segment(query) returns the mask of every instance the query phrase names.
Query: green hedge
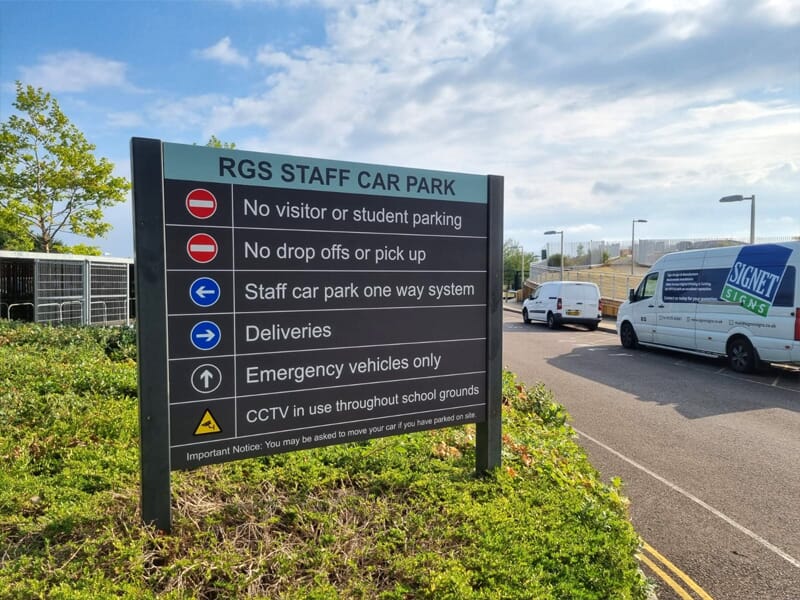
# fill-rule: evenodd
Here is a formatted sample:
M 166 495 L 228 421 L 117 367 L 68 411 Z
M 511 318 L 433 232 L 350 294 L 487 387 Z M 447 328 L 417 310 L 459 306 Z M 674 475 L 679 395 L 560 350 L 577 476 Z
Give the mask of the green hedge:
M 138 501 L 138 448 L 134 335 L 130 329 L 57 328 L 0 323 L 0 574 L 0 598 L 228 598 L 325 599 L 329 598 L 442 599 L 497 598 L 644 599 L 649 589 L 634 558 L 640 542 L 627 518 L 626 503 L 618 487 L 603 484 L 575 440 L 564 410 L 544 387 L 526 389 L 504 373 L 504 467 L 485 479 L 474 477 L 474 425 L 229 463 L 173 474 L 173 533 L 166 536 L 140 524 Z

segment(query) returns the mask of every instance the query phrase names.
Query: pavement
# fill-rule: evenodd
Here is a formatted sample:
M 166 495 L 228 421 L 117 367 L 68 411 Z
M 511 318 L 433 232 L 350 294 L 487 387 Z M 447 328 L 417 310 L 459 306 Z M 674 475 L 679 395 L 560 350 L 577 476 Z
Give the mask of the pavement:
M 616 319 L 611 317 L 604 317 L 598 326 L 598 330 L 605 331 L 617 335 L 616 324 Z M 514 301 L 505 301 L 503 304 L 503 311 L 513 312 L 521 315 L 522 309 L 522 303 Z

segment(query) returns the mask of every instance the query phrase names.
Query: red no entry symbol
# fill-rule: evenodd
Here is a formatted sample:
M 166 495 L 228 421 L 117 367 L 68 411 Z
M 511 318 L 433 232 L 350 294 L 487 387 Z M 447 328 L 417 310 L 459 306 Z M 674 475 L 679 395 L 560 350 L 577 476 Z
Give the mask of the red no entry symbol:
M 186 208 L 191 215 L 199 219 L 206 219 L 210 217 L 216 212 L 217 206 L 217 201 L 214 195 L 210 191 L 200 188 L 190 191 L 186 198 Z
M 202 233 L 192 235 L 187 244 L 187 251 L 191 259 L 198 263 L 207 263 L 213 260 L 216 256 L 218 252 L 218 246 L 216 241 L 212 236 Z

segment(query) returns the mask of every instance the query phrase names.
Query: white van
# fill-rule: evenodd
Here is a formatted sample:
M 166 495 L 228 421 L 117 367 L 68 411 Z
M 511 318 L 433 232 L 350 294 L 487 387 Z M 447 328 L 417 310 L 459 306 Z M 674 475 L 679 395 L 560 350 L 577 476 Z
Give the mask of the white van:
M 617 327 L 623 347 L 634 348 L 637 344 L 672 349 L 700 355 L 727 357 L 730 367 L 737 372 L 751 372 L 762 362 L 800 364 L 800 247 L 800 241 L 776 244 L 760 244 L 671 253 L 659 259 L 635 290 L 630 290 L 628 300 L 619 307 Z
M 526 324 L 535 321 L 545 322 L 551 329 L 563 324 L 582 324 L 591 330 L 595 330 L 602 319 L 602 307 L 599 287 L 595 283 L 564 281 L 552 281 L 541 284 L 523 303 L 522 316 Z

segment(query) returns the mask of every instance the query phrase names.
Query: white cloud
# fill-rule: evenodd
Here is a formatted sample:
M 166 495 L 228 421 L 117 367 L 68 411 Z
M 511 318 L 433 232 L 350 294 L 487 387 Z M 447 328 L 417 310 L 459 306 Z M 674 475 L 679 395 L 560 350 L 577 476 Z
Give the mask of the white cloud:
M 565 234 L 567 233 L 575 235 L 584 235 L 595 234 L 601 232 L 603 228 L 599 225 L 590 223 L 583 224 L 573 225 L 565 229 Z
M 766 0 L 761 2 L 757 10 L 765 15 L 775 23 L 788 26 L 800 23 L 800 0 Z
M 268 45 L 259 50 L 256 60 L 259 63 L 269 67 L 281 68 L 285 69 L 291 67 L 293 62 L 292 58 L 284 52 L 276 51 Z
M 800 100 L 795 87 L 786 84 L 797 71 L 786 49 L 799 46 L 787 20 L 773 23 L 791 2 L 770 0 L 741 15 L 726 2 L 593 1 L 531 2 L 508 0 L 495 3 L 438 0 L 434 1 L 329 2 L 326 45 L 287 48 L 264 44 L 253 65 L 263 71 L 263 88 L 255 95 L 236 97 L 211 95 L 160 104 L 156 112 L 161 119 L 227 136 L 241 148 L 461 171 L 504 174 L 506 181 L 506 217 L 524 244 L 547 228 L 563 229 L 574 236 L 624 239 L 629 233 L 631 216 L 651 219 L 648 231 L 666 230 L 670 217 L 659 206 L 681 207 L 677 214 L 696 214 L 694 203 L 763 186 L 786 195 L 798 177 L 787 165 L 800 165 Z M 748 36 L 750 30 L 771 43 L 758 45 L 732 44 L 730 40 Z M 692 226 L 725 227 L 723 219 L 691 219 Z M 678 230 L 689 224 L 683 216 L 669 221 Z M 721 217 L 737 221 L 730 211 Z M 221 48 L 231 50 L 229 39 Z
M 214 94 L 207 94 L 198 96 L 186 97 L 172 100 L 168 99 L 159 100 L 156 104 L 149 108 L 147 112 L 150 118 L 166 128 L 182 131 L 202 129 L 208 119 L 208 115 L 217 107 L 225 102 L 225 97 Z
M 108 124 L 113 127 L 120 128 L 132 128 L 141 126 L 145 124 L 144 118 L 141 114 L 132 112 L 116 112 L 112 113 L 109 113 L 107 117 Z
M 249 65 L 249 59 L 232 46 L 230 37 L 227 36 L 222 38 L 215 44 L 196 53 L 204 59 L 215 61 L 225 65 L 230 65 L 244 67 Z
M 65 51 L 42 56 L 38 64 L 21 68 L 22 82 L 44 88 L 50 92 L 83 92 L 91 89 L 103 87 L 132 88 L 126 79 L 126 64 L 121 62 L 78 51 Z
M 793 106 L 775 102 L 761 103 L 743 100 L 690 109 L 688 113 L 699 126 L 707 127 L 721 124 L 770 118 L 777 117 L 800 118 L 800 106 Z
M 631 217 L 649 219 L 642 231 L 655 236 L 747 225 L 738 208 L 718 205 L 717 198 L 732 193 L 757 194 L 759 227 L 798 232 L 797 206 L 800 184 L 800 91 L 797 86 L 797 57 L 800 52 L 800 0 L 669 0 L 493 0 L 291 0 L 287 3 L 268 0 L 270 17 L 280 20 L 291 13 L 291 25 L 251 42 L 258 53 L 248 54 L 224 31 L 239 31 L 223 19 L 195 37 L 214 44 L 189 55 L 229 67 L 212 70 L 178 52 L 160 56 L 160 64 L 136 66 L 137 77 L 148 77 L 154 92 L 134 99 L 96 93 L 99 88 L 133 90 L 125 63 L 74 50 L 47 55 L 21 70 L 23 80 L 55 92 L 91 92 L 68 100 L 71 113 L 106 125 L 172 140 L 202 143 L 212 134 L 243 149 L 505 175 L 506 224 L 523 245 L 536 247 L 545 229 L 564 229 L 572 239 L 629 239 Z M 239 17 L 256 7 L 248 0 L 231 0 Z M 184 78 L 191 82 L 193 96 L 180 97 Z M 202 68 L 209 77 L 175 77 Z

